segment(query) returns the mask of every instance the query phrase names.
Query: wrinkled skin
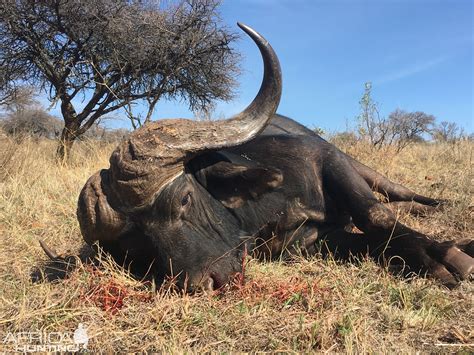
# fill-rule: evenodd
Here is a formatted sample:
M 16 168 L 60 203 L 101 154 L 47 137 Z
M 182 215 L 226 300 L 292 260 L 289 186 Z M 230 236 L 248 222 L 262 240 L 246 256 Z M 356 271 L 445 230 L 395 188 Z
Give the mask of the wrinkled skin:
M 136 227 L 124 240 L 130 240 L 136 250 L 129 255 L 140 260 L 154 263 L 160 273 L 178 275 L 179 284 L 190 291 L 199 286 L 214 290 L 229 281 L 241 268 L 240 254 L 246 236 L 255 236 L 254 251 L 262 258 L 279 258 L 282 253 L 291 253 L 295 246 L 309 255 L 317 251 L 316 245 L 324 241 L 323 251 L 328 250 L 343 258 L 353 255 L 369 254 L 375 257 L 401 256 L 407 265 L 405 271 L 430 273 L 448 286 L 454 286 L 459 278 L 467 278 L 472 271 L 472 241 L 459 246 L 467 253 L 462 253 L 453 242 L 439 243 L 399 223 L 391 210 L 377 200 L 370 188 L 378 181 L 377 190 L 390 197 L 391 201 L 415 201 L 414 206 L 437 206 L 439 201 L 418 195 L 403 187 L 393 183 L 349 157 L 308 129 L 285 117 L 276 115 L 262 134 L 250 142 L 238 147 L 199 156 L 188 163 L 185 172 L 164 188 L 152 206 L 133 217 Z M 347 231 L 353 222 L 364 234 L 354 234 Z M 452 255 L 460 255 L 465 264 L 451 263 Z M 140 249 L 138 241 L 142 239 L 144 247 Z
M 181 287 L 190 292 L 200 288 L 212 290 L 222 287 L 241 269 L 241 254 L 246 245 L 255 255 L 267 259 L 276 258 L 296 251 L 309 255 L 316 252 L 331 253 L 340 258 L 368 254 L 379 260 L 403 260 L 405 272 L 428 273 L 450 287 L 471 275 L 474 268 L 473 241 L 439 243 L 399 223 L 392 209 L 405 209 L 418 214 L 427 214 L 441 202 L 417 194 L 402 186 L 394 183 L 343 153 L 308 129 L 283 116 L 275 115 L 282 94 L 282 77 L 278 58 L 268 41 L 247 25 L 237 24 L 259 47 L 264 65 L 264 74 L 259 92 L 246 109 L 229 119 L 214 121 L 192 121 L 184 119 L 173 119 L 151 122 L 135 131 L 117 147 L 110 157 L 110 167 L 94 174 L 86 183 L 79 197 L 77 215 L 84 240 L 90 244 L 97 242 L 118 259 L 149 266 L 160 276 L 174 276 Z M 390 202 L 384 205 L 378 201 L 371 189 L 382 193 Z M 354 224 L 362 233 L 351 233 Z

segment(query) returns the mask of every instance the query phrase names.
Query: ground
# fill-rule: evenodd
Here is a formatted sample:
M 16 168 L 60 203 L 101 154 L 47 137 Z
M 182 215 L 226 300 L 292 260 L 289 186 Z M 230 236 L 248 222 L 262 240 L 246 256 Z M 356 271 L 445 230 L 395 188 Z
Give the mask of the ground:
M 0 145 L 0 351 L 23 350 L 22 346 L 74 344 L 93 350 L 116 351 L 263 351 L 402 352 L 426 351 L 431 352 L 474 351 L 473 282 L 465 281 L 453 290 L 448 290 L 434 281 L 419 277 L 407 280 L 392 275 L 369 260 L 343 264 L 316 256 L 309 260 L 297 257 L 290 262 L 263 263 L 248 259 L 245 266 L 245 281 L 224 292 L 198 295 L 181 295 L 166 284 L 160 288 L 153 283 L 134 278 L 103 255 L 101 265 L 96 267 L 78 262 L 68 278 L 51 282 L 32 282 L 47 260 L 37 241 L 40 237 L 60 253 L 77 256 L 84 245 L 75 215 L 78 194 L 86 180 L 93 172 L 108 165 L 108 158 L 114 146 L 92 142 L 78 142 L 69 166 L 57 166 L 54 161 L 55 142 L 25 140 L 18 143 L 2 137 Z M 416 144 L 398 154 L 390 149 L 374 152 L 364 144 L 349 144 L 341 148 L 396 181 L 428 196 L 456 201 L 443 211 L 426 218 L 399 216 L 405 223 L 435 238 L 459 239 L 473 236 L 473 164 L 474 142 L 458 142 L 454 144 Z

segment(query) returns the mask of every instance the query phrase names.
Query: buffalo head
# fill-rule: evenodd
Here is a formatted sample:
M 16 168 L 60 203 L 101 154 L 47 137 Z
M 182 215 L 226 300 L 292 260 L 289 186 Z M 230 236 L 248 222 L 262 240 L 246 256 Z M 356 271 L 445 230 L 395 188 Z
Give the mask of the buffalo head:
M 111 156 L 109 169 L 98 172 L 89 179 L 80 194 L 77 214 L 84 239 L 88 243 L 118 243 L 125 238 L 133 250 L 134 239 L 142 244 L 163 274 L 178 275 L 179 284 L 192 289 L 198 286 L 213 290 L 227 282 L 232 275 L 241 270 L 239 254 L 245 233 L 228 207 L 238 204 L 244 194 L 256 194 L 277 184 L 281 177 L 278 172 L 259 168 L 240 167 L 217 158 L 219 150 L 239 146 L 255 138 L 265 127 L 275 113 L 281 97 L 281 72 L 277 57 L 270 45 L 262 36 L 247 26 L 238 24 L 258 45 L 264 64 L 264 76 L 259 92 L 253 101 L 244 111 L 230 119 L 210 122 L 181 119 L 172 119 L 152 122 L 133 132 L 130 137 L 121 143 Z M 249 187 L 239 195 L 231 182 L 242 178 Z M 217 187 L 212 195 L 205 187 L 211 180 Z

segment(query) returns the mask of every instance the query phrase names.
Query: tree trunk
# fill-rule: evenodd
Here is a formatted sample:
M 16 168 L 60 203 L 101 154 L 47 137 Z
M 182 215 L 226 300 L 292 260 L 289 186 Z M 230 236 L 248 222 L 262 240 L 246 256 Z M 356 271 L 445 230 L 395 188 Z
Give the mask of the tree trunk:
M 58 145 L 56 153 L 56 159 L 58 163 L 63 164 L 67 162 L 70 156 L 70 153 L 74 142 L 77 137 L 75 133 L 75 129 L 65 126 L 62 131 L 60 139 Z
M 61 134 L 56 152 L 56 159 L 59 164 L 64 164 L 68 161 L 73 144 L 75 140 L 78 136 L 78 132 L 80 127 L 80 121 L 79 121 L 75 110 L 71 102 L 71 99 L 67 93 L 65 88 L 61 87 L 62 96 L 60 94 L 61 102 L 61 111 L 63 116 L 64 122 L 64 127 Z

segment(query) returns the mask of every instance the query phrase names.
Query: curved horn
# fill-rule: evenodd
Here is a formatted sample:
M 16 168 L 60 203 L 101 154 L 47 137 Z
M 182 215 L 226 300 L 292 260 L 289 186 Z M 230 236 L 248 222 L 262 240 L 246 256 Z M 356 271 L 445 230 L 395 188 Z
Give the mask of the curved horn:
M 59 258 L 58 254 L 45 243 L 42 239 L 38 239 L 40 245 L 43 250 L 48 257 L 52 260 L 58 259 Z
M 278 58 L 268 41 L 253 29 L 243 24 L 238 23 L 239 27 L 252 38 L 257 45 L 261 53 L 264 65 L 264 74 L 260 88 L 257 95 L 249 106 L 242 112 L 226 120 L 211 122 L 198 122 L 194 121 L 193 127 L 188 128 L 187 135 L 190 139 L 179 139 L 176 143 L 176 148 L 186 151 L 187 154 L 210 150 L 215 150 L 240 145 L 256 137 L 266 126 L 277 110 L 280 101 L 282 90 L 282 79 L 281 70 Z
M 256 43 L 262 55 L 264 66 L 264 75 L 259 92 L 251 104 L 242 112 L 227 120 L 213 121 L 197 121 L 182 119 L 173 119 L 151 122 L 132 133 L 129 138 L 118 147 L 111 156 L 110 165 L 112 187 L 123 211 L 128 211 L 148 205 L 161 188 L 184 171 L 184 164 L 197 155 L 207 151 L 240 145 L 249 141 L 259 134 L 266 126 L 276 111 L 280 100 L 282 89 L 282 80 L 280 67 L 278 59 L 270 44 L 259 34 L 249 27 L 239 23 L 239 27 L 243 29 Z
M 259 48 L 264 62 L 264 75 L 261 86 L 257 95 L 249 106 L 241 113 L 230 119 L 230 122 L 235 122 L 240 125 L 240 128 L 246 131 L 248 136 L 247 139 L 251 139 L 263 130 L 276 112 L 281 98 L 282 90 L 282 76 L 279 61 L 277 56 L 270 44 L 258 33 L 251 28 L 239 22 L 238 26 L 250 36 L 255 42 Z

